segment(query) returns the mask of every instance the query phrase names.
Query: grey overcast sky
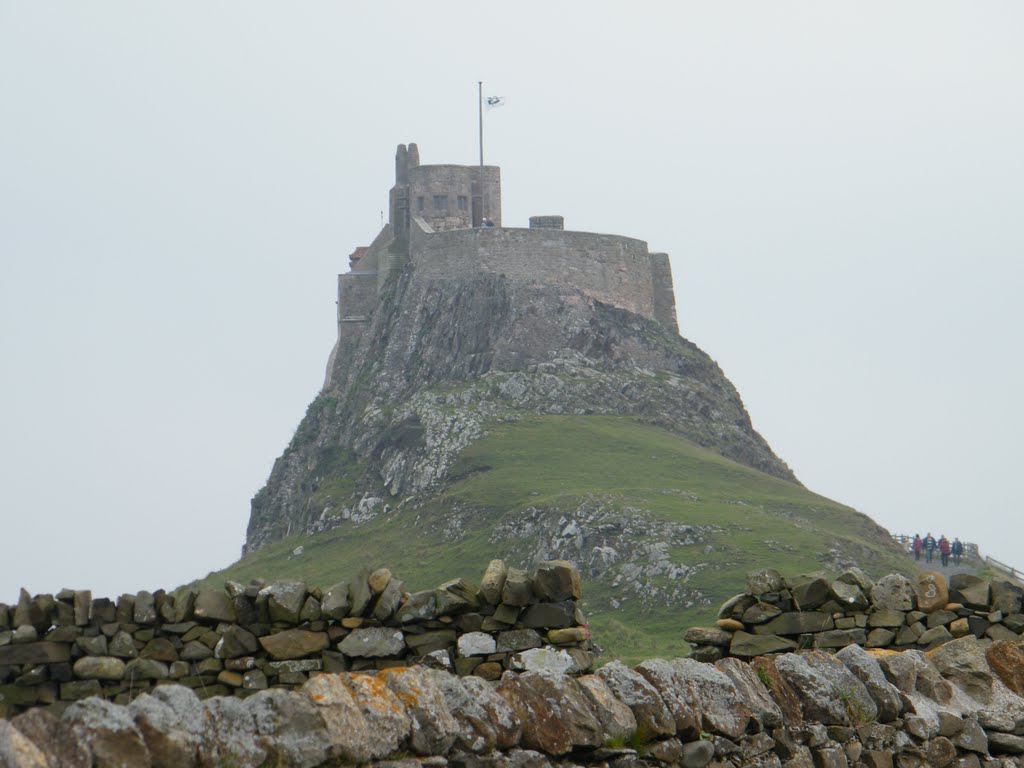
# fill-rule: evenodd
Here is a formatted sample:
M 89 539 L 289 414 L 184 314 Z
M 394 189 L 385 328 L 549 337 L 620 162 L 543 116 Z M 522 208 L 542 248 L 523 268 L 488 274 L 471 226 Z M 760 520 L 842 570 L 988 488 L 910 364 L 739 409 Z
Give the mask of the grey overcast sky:
M 1024 569 L 1021 475 L 1024 207 L 1024 4 L 1015 1 L 706 2 L 326 3 L 0 0 L 0 601 L 74 586 L 105 595 L 177 585 L 235 560 L 242 544 L 250 503 L 319 387 L 335 331 L 335 278 L 353 247 L 369 243 L 379 228 L 398 142 L 418 141 L 423 163 L 474 163 L 478 80 L 508 103 L 486 116 L 486 160 L 502 167 L 505 224 L 524 227 L 529 214 L 563 214 L 568 228 L 631 235 L 671 254 L 682 333 L 712 355 L 738 387 L 757 427 L 809 488 L 866 512 L 893 531 L 957 535 Z

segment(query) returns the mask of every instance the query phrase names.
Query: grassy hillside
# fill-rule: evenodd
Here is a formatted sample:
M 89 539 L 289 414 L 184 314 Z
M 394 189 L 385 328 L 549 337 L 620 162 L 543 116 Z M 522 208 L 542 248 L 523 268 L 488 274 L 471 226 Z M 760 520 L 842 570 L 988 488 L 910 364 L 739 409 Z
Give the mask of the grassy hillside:
M 387 565 L 415 592 L 457 576 L 476 581 L 491 558 L 500 557 L 519 567 L 538 556 L 563 556 L 577 561 L 585 573 L 585 606 L 596 640 L 606 648 L 605 660 L 616 657 L 628 659 L 684 653 L 681 633 L 690 626 L 711 622 L 721 601 L 742 590 L 746 571 L 770 565 L 789 575 L 814 570 L 836 570 L 843 561 L 854 561 L 875 576 L 909 567 L 885 532 L 864 515 L 790 483 L 737 464 L 660 429 L 621 416 L 546 416 L 493 425 L 488 435 L 465 450 L 452 476 L 462 478 L 432 499 L 404 502 L 363 525 L 346 525 L 312 537 L 294 537 L 263 548 L 203 581 L 219 585 L 225 580 L 301 578 L 324 587 L 347 578 L 363 566 Z M 595 559 L 595 546 L 615 553 Z M 300 543 L 304 554 L 291 554 Z

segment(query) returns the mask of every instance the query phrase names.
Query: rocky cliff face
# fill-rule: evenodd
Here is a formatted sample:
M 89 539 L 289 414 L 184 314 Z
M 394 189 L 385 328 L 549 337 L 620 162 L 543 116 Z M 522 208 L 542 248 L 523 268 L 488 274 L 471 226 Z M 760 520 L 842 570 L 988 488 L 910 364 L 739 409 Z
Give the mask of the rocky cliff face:
M 311 532 L 372 516 L 375 510 L 436 492 L 454 480 L 451 470 L 458 453 L 484 433 L 488 425 L 534 414 L 611 414 L 631 416 L 670 431 L 737 462 L 797 484 L 793 474 L 755 430 L 736 390 L 711 358 L 689 342 L 648 319 L 602 303 L 570 288 L 514 283 L 497 274 L 456 280 L 422 279 L 412 266 L 386 284 L 377 308 L 362 330 L 348 335 L 334 352 L 328 385 L 312 404 L 289 446 L 275 464 L 267 484 L 253 500 L 245 547 L 247 553 L 292 533 Z

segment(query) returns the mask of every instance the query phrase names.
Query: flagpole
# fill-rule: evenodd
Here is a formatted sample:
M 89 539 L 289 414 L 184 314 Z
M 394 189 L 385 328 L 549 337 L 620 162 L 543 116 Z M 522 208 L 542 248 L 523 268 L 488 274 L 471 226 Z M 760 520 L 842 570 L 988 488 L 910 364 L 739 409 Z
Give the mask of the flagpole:
M 483 111 L 482 88 L 482 81 L 478 81 L 478 105 L 479 127 L 479 183 L 481 227 L 486 217 L 486 213 L 484 187 L 484 166 L 483 143 L 483 126 L 482 117 Z

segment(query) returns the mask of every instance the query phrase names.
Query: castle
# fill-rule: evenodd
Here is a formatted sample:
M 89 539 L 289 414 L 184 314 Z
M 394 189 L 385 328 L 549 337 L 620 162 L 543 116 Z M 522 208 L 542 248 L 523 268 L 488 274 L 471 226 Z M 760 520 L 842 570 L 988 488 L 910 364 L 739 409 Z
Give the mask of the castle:
M 646 242 L 628 237 L 564 230 L 562 216 L 531 216 L 528 229 L 502 226 L 500 172 L 498 166 L 421 165 L 416 143 L 397 147 L 395 182 L 389 193 L 389 219 L 370 245 L 357 247 L 350 256 L 350 272 L 338 275 L 338 341 L 328 364 L 327 387 L 338 351 L 356 341 L 369 321 L 388 277 L 410 268 L 420 278 L 435 280 L 454 280 L 483 273 L 498 274 L 515 283 L 552 285 L 652 319 L 674 333 L 678 333 L 671 269 L 667 254 L 649 252 Z

